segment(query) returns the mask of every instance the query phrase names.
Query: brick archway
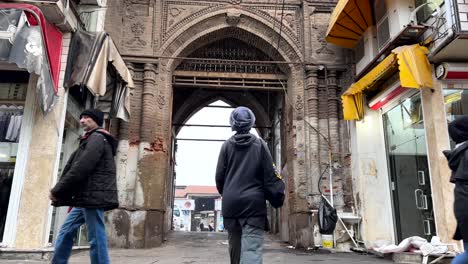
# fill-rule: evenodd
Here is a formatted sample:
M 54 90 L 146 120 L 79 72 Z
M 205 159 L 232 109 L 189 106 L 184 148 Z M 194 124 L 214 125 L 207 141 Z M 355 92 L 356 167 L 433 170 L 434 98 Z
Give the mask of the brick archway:
M 248 33 L 251 33 L 259 39 L 265 42 L 257 47 L 263 50 L 268 50 L 264 47 L 270 47 L 272 43 L 277 43 L 280 31 L 280 27 L 275 19 L 271 17 L 267 17 L 258 10 L 250 10 L 238 5 L 238 7 L 234 8 L 221 7 L 214 11 L 201 16 L 180 27 L 168 40 L 166 40 L 160 49 L 162 56 L 166 56 L 179 57 L 188 54 L 193 50 L 186 48 L 195 43 L 202 46 L 213 40 L 209 38 L 217 35 L 211 33 L 228 28 L 236 28 Z M 282 60 L 296 62 L 303 61 L 303 56 L 301 50 L 290 37 L 286 35 L 283 31 L 288 31 L 283 26 L 282 31 L 280 47 L 276 50 L 281 56 Z M 175 60 L 170 61 L 168 69 L 173 69 L 178 62 Z M 224 37 L 218 34 L 219 39 Z
M 207 102 L 222 97 L 234 105 L 246 104 L 254 110 L 263 124 L 271 124 L 267 110 L 255 100 L 247 100 L 224 94 L 214 94 L 206 95 L 198 102 L 190 102 L 174 109 L 173 73 L 176 68 L 183 60 L 177 58 L 186 56 L 195 50 L 214 41 L 228 37 L 247 38 L 251 45 L 267 54 L 275 61 L 283 61 L 292 63 L 280 63 L 282 71 L 286 77 L 285 107 L 282 118 L 287 127 L 281 149 L 287 157 L 283 165 L 284 172 L 288 175 L 288 193 L 291 193 L 288 202 L 288 218 L 291 229 L 289 240 L 299 244 L 301 234 L 295 230 L 308 228 L 308 208 L 306 195 L 307 191 L 307 159 L 304 154 L 306 150 L 306 127 L 304 121 L 304 91 L 305 85 L 302 44 L 293 39 L 287 28 L 279 35 L 280 28 L 275 19 L 269 19 L 265 14 L 243 6 L 236 8 L 224 6 L 197 17 L 178 28 L 155 52 L 159 57 L 157 61 L 143 59 L 136 62 L 139 66 L 134 72 L 140 76 L 141 89 L 138 91 L 141 114 L 135 122 L 137 139 L 125 141 L 120 145 L 119 160 L 125 160 L 119 169 L 126 178 L 120 180 L 122 188 L 128 190 L 122 198 L 125 202 L 121 210 L 113 212 L 110 217 L 113 224 L 113 245 L 122 246 L 133 243 L 138 247 L 151 247 L 160 245 L 171 225 L 172 211 L 171 204 L 173 187 L 172 174 L 173 167 L 172 152 L 172 141 L 173 133 L 171 124 L 175 121 L 182 123 Z
M 284 122 L 288 128 L 281 148 L 287 157 L 287 166 L 283 166 L 288 177 L 288 193 L 291 193 L 288 202 L 288 219 L 291 229 L 289 237 L 295 244 L 305 246 L 310 245 L 309 238 L 302 230 L 308 229 L 308 204 L 306 194 L 308 161 L 305 156 L 294 155 L 295 152 L 306 153 L 306 127 L 304 121 L 304 67 L 301 63 L 304 59 L 299 47 L 285 34 L 279 39 L 280 45 L 276 46 L 279 36 L 279 27 L 275 27 L 272 23 L 257 14 L 239 7 L 238 9 L 222 9 L 195 20 L 180 29 L 177 34 L 170 38 L 162 45 L 158 79 L 165 97 L 173 98 L 174 89 L 172 83 L 174 70 L 182 63 L 183 59 L 173 59 L 187 56 L 199 48 L 215 41 L 228 37 L 240 38 L 249 37 L 248 42 L 268 55 L 275 61 L 295 62 L 290 64 L 281 64 L 281 69 L 287 76 L 287 90 L 285 94 L 286 105 L 283 113 Z M 174 121 L 169 116 L 161 117 L 169 122 L 185 120 L 203 104 L 191 102 L 179 109 L 172 109 Z M 166 180 L 166 190 L 172 190 L 171 169 L 171 164 L 169 156 L 166 165 L 168 176 Z M 166 202 L 166 213 L 171 211 L 170 203 Z M 163 134 L 170 138 L 173 134 L 165 130 Z M 172 193 L 166 193 L 167 202 L 172 197 Z M 209 101 L 209 95 L 205 99 Z M 170 141 L 165 144 L 170 145 Z

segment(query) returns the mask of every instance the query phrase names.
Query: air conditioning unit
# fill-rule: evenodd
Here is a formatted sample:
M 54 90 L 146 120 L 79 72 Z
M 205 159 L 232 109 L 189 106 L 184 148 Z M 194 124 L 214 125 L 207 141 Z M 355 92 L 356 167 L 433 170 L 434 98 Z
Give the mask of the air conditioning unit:
M 390 39 L 390 26 L 388 16 L 385 16 L 385 17 L 381 19 L 377 25 L 377 39 L 379 50 L 379 51 L 382 50 L 389 41 Z
M 72 32 L 76 30 L 78 26 L 79 21 L 78 17 L 70 0 L 56 0 L 44 2 L 30 0 L 32 1 L 22 1 L 30 4 L 35 5 L 40 8 L 47 20 L 51 23 L 57 26 L 61 31 L 66 32 Z

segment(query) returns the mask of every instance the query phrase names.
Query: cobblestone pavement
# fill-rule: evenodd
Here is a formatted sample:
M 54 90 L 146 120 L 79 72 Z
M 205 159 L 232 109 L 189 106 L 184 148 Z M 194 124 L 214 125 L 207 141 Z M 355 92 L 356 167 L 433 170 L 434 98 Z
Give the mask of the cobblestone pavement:
M 111 257 L 111 263 L 134 264 L 196 264 L 200 263 L 225 264 L 229 263 L 227 244 L 227 233 L 195 232 L 191 233 L 183 232 L 174 232 L 168 237 L 168 242 L 159 248 L 139 250 L 129 249 L 113 249 L 110 251 Z M 265 245 L 264 256 L 264 264 L 275 264 L 324 263 L 330 264 L 341 263 L 351 264 L 358 263 L 371 263 L 375 264 L 384 263 L 391 263 L 391 261 L 383 260 L 371 255 L 362 255 L 355 253 L 330 253 L 296 250 L 287 248 L 287 244 L 277 242 L 271 237 L 267 237 Z M 88 251 L 75 254 L 70 260 L 70 264 L 89 264 Z M 12 263 L 21 264 L 25 263 L 38 264 L 44 264 L 48 262 L 32 261 L 12 261 L 0 260 L 0 263 Z

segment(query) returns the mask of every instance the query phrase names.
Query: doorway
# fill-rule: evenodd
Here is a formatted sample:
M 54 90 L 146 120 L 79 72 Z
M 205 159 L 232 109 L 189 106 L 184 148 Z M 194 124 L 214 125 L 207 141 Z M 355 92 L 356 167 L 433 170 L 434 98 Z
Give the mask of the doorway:
M 424 124 L 420 94 L 419 93 L 408 98 L 393 108 L 383 114 L 383 121 L 387 153 L 387 158 L 390 176 L 390 185 L 393 201 L 394 213 L 396 229 L 396 237 L 399 242 L 408 237 L 415 236 L 423 237 L 429 240 L 436 234 L 432 198 L 426 143 Z

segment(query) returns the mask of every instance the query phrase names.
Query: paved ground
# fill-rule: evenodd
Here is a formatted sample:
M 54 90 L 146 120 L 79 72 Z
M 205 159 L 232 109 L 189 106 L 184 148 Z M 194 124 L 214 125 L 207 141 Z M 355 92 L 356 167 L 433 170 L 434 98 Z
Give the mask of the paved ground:
M 160 248 L 140 250 L 116 249 L 111 250 L 111 263 L 134 264 L 200 264 L 204 263 L 221 264 L 229 264 L 227 252 L 227 233 L 212 233 L 206 232 L 191 233 L 175 232 L 170 235 L 169 241 Z M 375 264 L 392 262 L 377 258 L 371 255 L 362 255 L 354 253 L 320 253 L 309 251 L 301 251 L 292 249 L 288 249 L 286 244 L 279 243 L 270 237 L 266 241 L 264 259 L 264 264 L 286 264 L 313 263 L 317 262 L 331 264 L 344 263 L 348 264 L 361 263 L 371 263 Z M 70 261 L 70 264 L 89 264 L 88 252 L 82 252 L 73 256 Z M 12 261 L 0 260 L 0 263 L 31 264 L 44 264 L 47 262 L 31 261 L 27 262 L 18 260 Z

